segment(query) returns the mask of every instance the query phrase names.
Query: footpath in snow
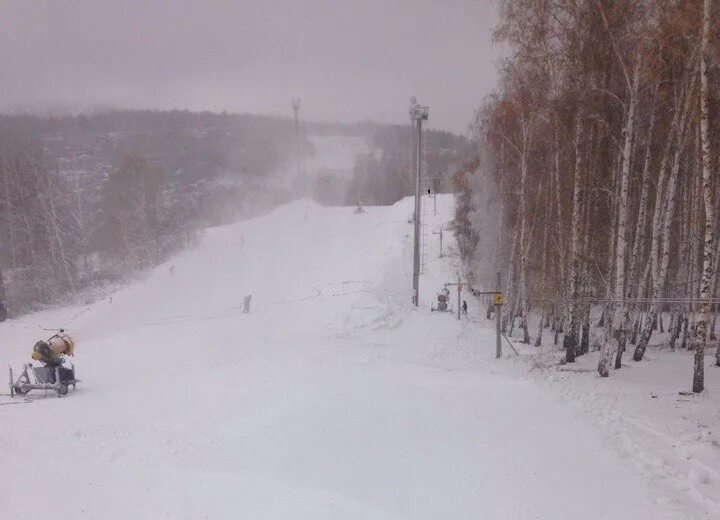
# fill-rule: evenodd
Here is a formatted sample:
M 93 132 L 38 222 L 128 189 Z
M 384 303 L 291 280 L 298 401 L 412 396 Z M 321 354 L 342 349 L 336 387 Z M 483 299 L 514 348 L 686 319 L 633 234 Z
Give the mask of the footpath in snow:
M 662 451 L 647 449 L 657 435 L 613 418 L 612 413 L 596 413 L 595 405 L 605 398 L 623 402 L 623 396 L 603 393 L 608 381 L 587 376 L 583 381 L 553 368 L 534 366 L 531 352 L 495 361 L 492 325 L 481 320 L 477 302 L 468 300 L 476 319 L 458 321 L 451 315 L 428 311 L 443 283 L 457 278 L 453 256 L 438 260 L 435 241 L 427 245 L 428 270 L 421 280 L 421 309 L 410 306 L 411 200 L 388 207 L 370 207 L 359 216 L 350 208 L 325 208 L 303 200 L 259 218 L 207 231 L 198 247 L 159 267 L 146 279 L 90 306 L 48 311 L 0 324 L 4 360 L 16 366 L 27 360 L 34 342 L 45 334 L 39 327 L 67 327 L 78 340 L 76 368 L 83 383 L 65 399 L 39 393 L 30 403 L 0 395 L 0 470 L 5 477 L 0 492 L 2 518 L 83 518 L 406 519 L 663 519 L 708 518 L 718 514 L 712 497 L 718 478 L 712 467 L 693 477 L 673 457 L 655 461 Z M 450 221 L 452 197 L 438 197 L 439 215 L 430 214 L 428 232 Z M 243 295 L 253 294 L 251 314 L 241 314 Z M 638 462 L 639 451 L 651 458 L 646 464 Z

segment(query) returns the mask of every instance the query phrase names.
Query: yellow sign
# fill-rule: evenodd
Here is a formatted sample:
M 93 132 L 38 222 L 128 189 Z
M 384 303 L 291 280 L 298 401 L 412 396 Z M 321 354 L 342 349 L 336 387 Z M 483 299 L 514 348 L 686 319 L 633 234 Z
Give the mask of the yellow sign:
M 495 293 L 494 296 L 494 305 L 503 305 L 504 303 L 504 294 L 502 293 Z

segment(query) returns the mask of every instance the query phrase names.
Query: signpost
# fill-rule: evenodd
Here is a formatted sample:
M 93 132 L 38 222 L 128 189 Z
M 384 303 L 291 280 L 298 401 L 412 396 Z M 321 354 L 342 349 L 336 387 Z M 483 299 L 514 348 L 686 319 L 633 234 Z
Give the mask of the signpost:
M 503 305 L 504 303 L 504 294 L 500 292 L 496 292 L 495 294 L 494 292 L 494 305 L 499 306 Z
M 502 337 L 501 324 L 501 310 L 504 303 L 504 294 L 501 290 L 500 272 L 497 275 L 497 289 L 494 291 L 476 291 L 472 293 L 477 296 L 482 295 L 492 295 L 495 308 L 496 324 L 496 358 L 502 358 L 502 346 L 501 341 Z M 471 285 L 469 282 L 462 282 L 459 278 L 457 282 L 449 282 L 445 284 L 445 287 L 452 286 L 457 286 L 457 303 L 458 307 L 457 318 L 459 321 L 461 318 L 461 294 L 463 283 L 469 286 Z

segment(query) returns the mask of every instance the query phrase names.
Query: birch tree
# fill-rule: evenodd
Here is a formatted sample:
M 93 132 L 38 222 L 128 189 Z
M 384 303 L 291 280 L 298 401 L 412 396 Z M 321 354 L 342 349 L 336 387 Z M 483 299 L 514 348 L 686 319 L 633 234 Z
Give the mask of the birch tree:
M 682 344 L 693 350 L 694 389 L 701 388 L 702 358 L 709 338 L 714 338 L 718 306 L 712 303 L 720 290 L 720 243 L 713 234 L 720 224 L 720 189 L 714 163 L 720 155 L 715 108 L 720 105 L 720 77 L 715 70 L 719 42 L 712 25 L 718 17 L 714 0 L 602 0 L 537 2 L 533 0 L 502 0 L 496 37 L 508 50 L 500 68 L 500 85 L 484 106 L 483 114 L 495 137 L 484 142 L 497 156 L 502 145 L 505 149 L 503 184 L 508 188 L 503 207 L 504 250 L 496 254 L 497 263 L 508 270 L 510 312 L 526 319 L 531 309 L 541 314 L 535 344 L 542 344 L 542 317 L 550 306 L 556 312 L 552 327 L 563 340 L 565 363 L 585 352 L 590 327 L 601 327 L 606 340 L 593 343 L 600 348 L 597 371 L 603 376 L 620 367 L 626 342 L 635 345 L 633 359 L 641 362 L 657 330 L 657 342 L 672 345 L 683 335 Z M 590 321 L 590 310 L 601 314 L 600 320 Z M 531 140 L 522 139 L 529 120 Z M 549 182 L 544 190 L 539 189 L 544 178 Z M 715 361 L 720 366 L 720 348 Z
M 709 87 L 708 72 L 711 0 L 703 0 L 700 63 L 700 133 L 702 164 L 702 191 L 705 216 L 704 223 L 702 275 L 700 280 L 699 295 L 700 302 L 699 317 L 696 326 L 696 342 L 694 359 L 693 382 L 693 392 L 702 392 L 704 388 L 704 355 L 707 342 L 707 327 L 711 318 L 712 306 L 710 302 L 711 292 L 711 283 L 713 275 L 713 257 L 715 213 L 712 174 L 712 167 L 710 154 L 709 109 Z

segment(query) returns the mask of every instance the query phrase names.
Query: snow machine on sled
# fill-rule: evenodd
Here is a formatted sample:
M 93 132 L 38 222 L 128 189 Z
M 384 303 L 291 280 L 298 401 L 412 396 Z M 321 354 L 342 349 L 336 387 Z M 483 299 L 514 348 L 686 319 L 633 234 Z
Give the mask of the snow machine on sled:
M 71 337 L 61 328 L 60 331 L 45 341 L 38 341 L 33 348 L 32 359 L 40 362 L 42 366 L 35 366 L 31 363 L 26 363 L 16 380 L 13 376 L 13 369 L 9 366 L 9 383 L 11 396 L 27 394 L 31 390 L 55 390 L 59 396 L 67 394 L 70 386 L 74 389 L 80 380 L 76 378 L 74 365 L 66 362 L 68 356 L 74 356 L 75 343 Z
M 431 311 L 448 312 L 452 312 L 452 306 L 449 306 L 449 296 L 450 292 L 448 288 L 446 287 L 438 294 L 437 298 L 438 302 L 437 307 L 431 306 Z

